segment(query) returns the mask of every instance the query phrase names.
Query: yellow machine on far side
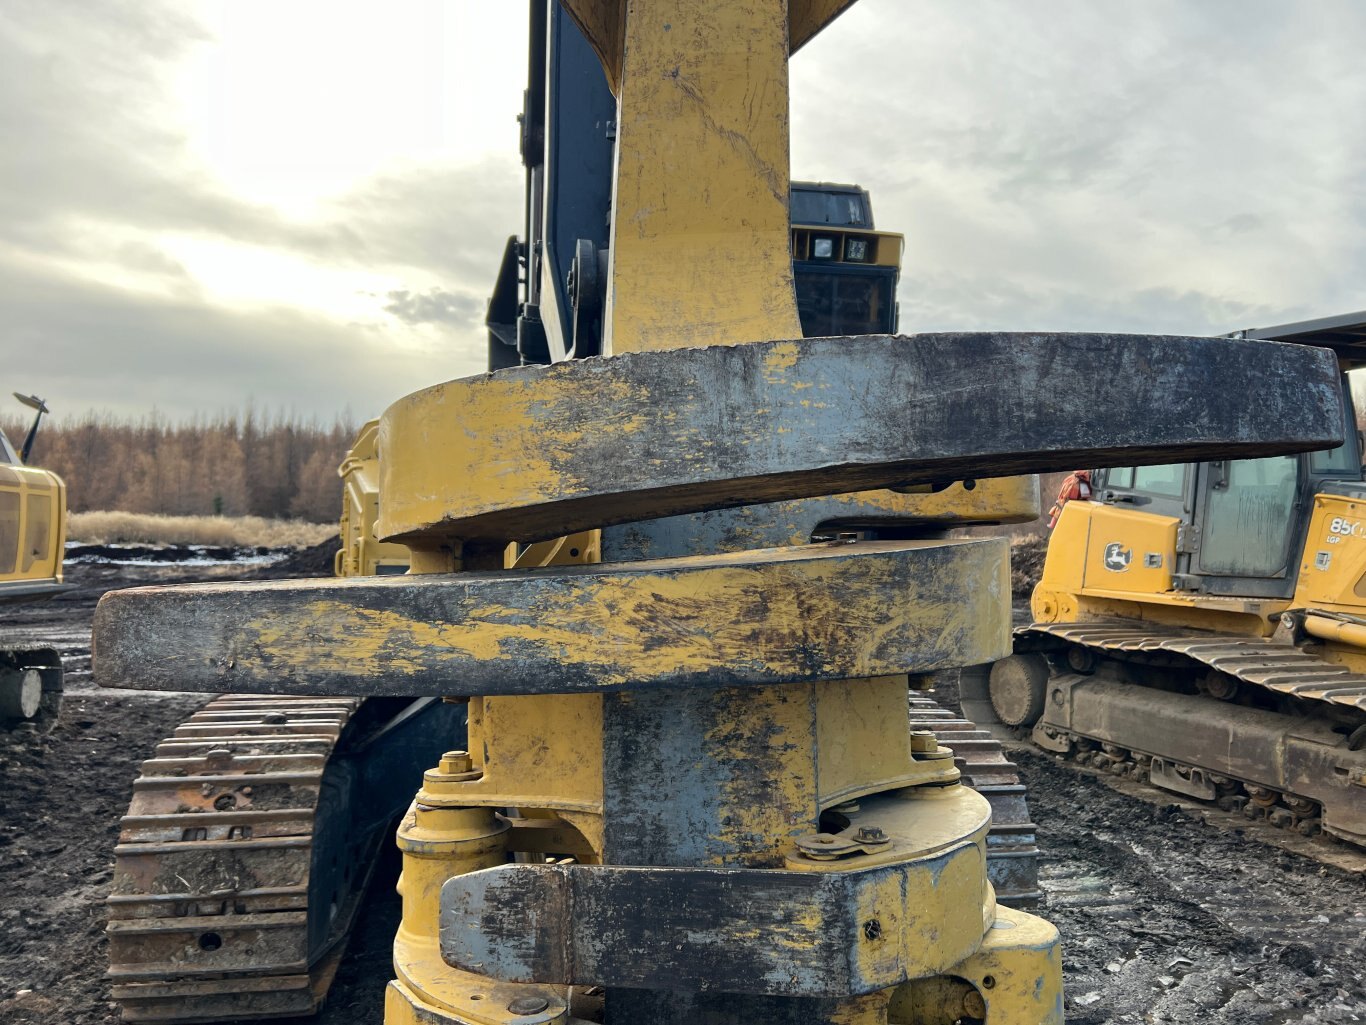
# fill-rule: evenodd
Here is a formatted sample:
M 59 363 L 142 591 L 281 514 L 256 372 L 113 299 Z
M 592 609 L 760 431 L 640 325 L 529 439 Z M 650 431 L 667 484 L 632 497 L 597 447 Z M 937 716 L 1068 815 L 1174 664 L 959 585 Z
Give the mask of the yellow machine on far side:
M 64 481 L 50 471 L 27 465 L 41 417 L 48 409 L 40 399 L 15 393 L 15 398 L 35 411 L 35 419 L 19 450 L 0 431 L 0 606 L 46 599 L 67 589 L 63 582 L 63 556 L 66 526 L 66 502 Z M 24 728 L 44 731 L 55 723 L 61 700 L 63 673 L 59 652 L 48 645 L 0 641 L 0 729 Z
M 1097 470 L 1091 500 L 1066 503 L 1052 535 L 1041 581 L 1032 595 L 1032 623 L 1017 631 L 1014 654 L 964 679 L 964 715 L 1030 729 L 1036 744 L 1093 765 L 1312 836 L 1320 832 L 1366 847 L 1366 484 L 1346 371 L 1366 364 L 1366 312 L 1242 333 L 1244 338 L 1297 342 L 1330 348 L 1338 354 L 1347 419 L 1342 447 L 1302 455 Z
M 409 552 L 405 545 L 378 541 L 373 531 L 379 515 L 378 418 L 364 423 L 338 470 L 343 482 L 343 504 L 340 522 L 341 547 L 335 555 L 334 572 L 337 577 L 402 573 L 408 570 Z

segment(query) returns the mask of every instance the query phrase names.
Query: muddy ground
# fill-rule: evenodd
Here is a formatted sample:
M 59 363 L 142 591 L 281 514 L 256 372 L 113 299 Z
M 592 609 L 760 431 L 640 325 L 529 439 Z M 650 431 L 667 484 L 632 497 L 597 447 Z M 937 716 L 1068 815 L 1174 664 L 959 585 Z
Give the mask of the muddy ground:
M 1068 1020 L 1079 1025 L 1154 1022 L 1266 1025 L 1366 1022 L 1366 877 L 1332 869 L 1232 828 L 1210 825 L 1162 800 L 1146 801 L 1116 790 L 1109 778 L 1019 750 L 1043 853 L 1044 914 L 1063 931 Z M 0 635 L 38 634 L 60 641 L 75 671 L 61 722 L 48 738 L 13 738 L 0 755 L 0 1023 L 112 1023 L 118 1020 L 105 981 L 104 903 L 117 827 L 139 761 L 203 700 L 195 696 L 94 692 L 83 675 L 93 601 L 106 587 L 206 575 L 204 569 L 95 565 L 72 568 L 80 590 L 46 606 L 0 610 Z M 398 907 L 393 887 L 397 858 L 392 858 L 372 888 L 337 984 L 318 1025 L 378 1025 Z M 260 573 L 308 572 L 297 563 Z M 229 568 L 212 576 L 242 575 Z

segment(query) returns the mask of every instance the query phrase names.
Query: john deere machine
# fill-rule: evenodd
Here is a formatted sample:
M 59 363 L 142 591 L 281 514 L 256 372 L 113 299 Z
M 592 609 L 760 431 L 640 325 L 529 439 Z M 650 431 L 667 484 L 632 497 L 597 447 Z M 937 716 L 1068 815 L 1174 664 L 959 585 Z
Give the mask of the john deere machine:
M 933 734 L 908 729 L 908 681 L 1005 656 L 1011 643 L 1006 544 L 996 539 L 945 539 L 951 525 L 1031 517 L 1038 509 L 1033 470 L 1307 451 L 1343 441 L 1333 357 L 1314 348 L 1220 339 L 1033 333 L 804 337 L 793 274 L 787 61 L 852 0 L 567 0 L 533 4 L 532 84 L 522 128 L 528 167 L 528 232 L 509 247 L 489 316 L 491 374 L 443 383 L 398 400 L 380 417 L 377 538 L 409 549 L 410 572 L 332 580 L 198 585 L 113 592 L 95 616 L 95 671 L 101 684 L 233 694 L 239 734 L 333 702 L 430 699 L 468 712 L 468 737 L 451 725 L 449 751 L 411 778 L 358 748 L 335 804 L 291 792 L 285 769 L 268 789 L 232 767 L 240 749 L 200 739 L 187 775 L 167 774 L 164 830 L 208 846 L 186 868 L 221 860 L 214 893 L 149 857 L 118 929 L 155 939 L 158 953 L 119 995 L 134 1017 L 180 1020 L 226 1013 L 285 1014 L 274 993 L 318 993 L 328 981 L 302 943 L 281 954 L 274 978 L 256 969 L 274 939 L 326 921 L 328 893 L 277 884 L 265 844 L 246 849 L 233 835 L 200 836 L 199 823 L 295 822 L 287 848 L 340 851 L 323 827 L 367 805 L 380 784 L 420 786 L 397 830 L 403 908 L 383 1014 L 390 1025 L 688 1022 L 1031 1025 L 1062 1020 L 1059 934 L 1047 922 L 999 903 L 987 869 L 992 812 Z M 613 96 L 610 118 L 569 112 L 583 94 L 556 69 L 576 44 Z M 579 204 L 559 172 L 608 154 L 608 195 Z M 558 148 L 582 123 L 598 126 L 589 153 Z M 1262 396 L 1252 412 L 1220 394 Z M 319 747 L 324 781 L 338 757 Z M 1134 381 L 1116 403 L 1108 382 Z
M 0 431 L 0 605 L 48 599 L 69 588 L 62 582 L 67 510 L 64 483 L 55 473 L 28 465 L 41 419 L 48 410 L 43 400 L 15 392 L 15 398 L 34 411 L 34 419 L 21 447 L 17 450 Z M 20 728 L 43 733 L 56 723 L 63 691 L 63 671 L 59 651 L 48 645 L 13 640 L 0 642 L 0 729 Z
M 1240 337 L 1322 346 L 1335 351 L 1341 371 L 1344 444 L 1304 454 L 1264 453 L 1251 458 L 1114 467 L 1093 473 L 1093 500 L 1067 503 L 1051 537 L 1043 573 L 1032 599 L 1033 622 L 1017 631 L 1014 655 L 964 677 L 964 714 L 1027 729 L 1036 744 L 1052 751 L 1283 827 L 1366 846 L 1366 484 L 1347 371 L 1366 364 L 1366 312 L 1243 332 Z M 1251 391 L 1242 397 L 1252 409 L 1261 396 Z

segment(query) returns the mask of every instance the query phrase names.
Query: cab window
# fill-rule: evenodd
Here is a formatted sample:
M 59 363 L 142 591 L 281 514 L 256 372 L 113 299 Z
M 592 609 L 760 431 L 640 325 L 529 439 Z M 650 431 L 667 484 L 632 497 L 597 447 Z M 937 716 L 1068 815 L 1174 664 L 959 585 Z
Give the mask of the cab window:
M 1165 497 L 1179 498 L 1183 497 L 1187 464 L 1164 464 L 1149 466 L 1112 468 L 1107 472 L 1106 487 L 1124 490 L 1134 490 Z
M 1297 456 L 1277 456 L 1259 459 L 1210 464 L 1213 477 L 1210 483 L 1200 551 L 1201 570 L 1206 573 L 1230 576 L 1262 577 L 1275 575 L 1284 569 L 1295 521 L 1294 510 L 1297 497 Z

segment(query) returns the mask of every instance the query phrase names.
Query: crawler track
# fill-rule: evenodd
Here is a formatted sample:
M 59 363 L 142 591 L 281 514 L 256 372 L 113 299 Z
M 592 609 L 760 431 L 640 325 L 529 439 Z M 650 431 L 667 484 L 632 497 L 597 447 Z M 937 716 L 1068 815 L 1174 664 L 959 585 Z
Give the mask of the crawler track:
M 359 845 L 340 842 L 335 829 L 345 823 L 345 785 L 328 761 L 353 725 L 362 699 L 265 697 L 220 696 L 183 723 L 142 766 L 128 813 L 122 820 L 109 905 L 110 978 L 113 996 L 129 1021 L 199 1021 L 306 1014 L 315 1010 L 332 980 L 373 856 L 381 831 Z
M 1047 698 L 1033 731 L 1019 730 L 1041 747 L 1088 766 L 1237 813 L 1261 828 L 1269 826 L 1310 836 L 1324 833 L 1366 850 L 1366 679 L 1305 649 L 1252 638 L 1229 637 L 1129 621 L 1096 621 L 1083 623 L 1031 624 L 1016 629 L 1016 657 L 1047 660 Z M 991 707 L 984 670 L 963 674 L 964 708 L 979 714 Z
M 932 731 L 940 745 L 953 750 L 955 763 L 963 774 L 964 781 L 986 797 L 992 808 L 992 825 L 988 840 L 988 873 L 1000 901 L 1014 908 L 1029 909 L 1037 907 L 1041 898 L 1038 871 L 1039 852 L 1029 810 L 1026 791 L 1017 766 L 1008 759 L 1001 743 L 988 732 L 927 697 L 912 693 L 910 700 L 910 729 Z
M 110 989 L 126 1020 L 188 1022 L 301 1015 L 317 1010 L 331 983 L 378 852 L 426 768 L 446 749 L 465 744 L 464 706 L 430 698 L 360 698 L 232 695 L 217 698 L 180 725 L 142 766 L 127 816 L 122 819 L 109 902 Z

